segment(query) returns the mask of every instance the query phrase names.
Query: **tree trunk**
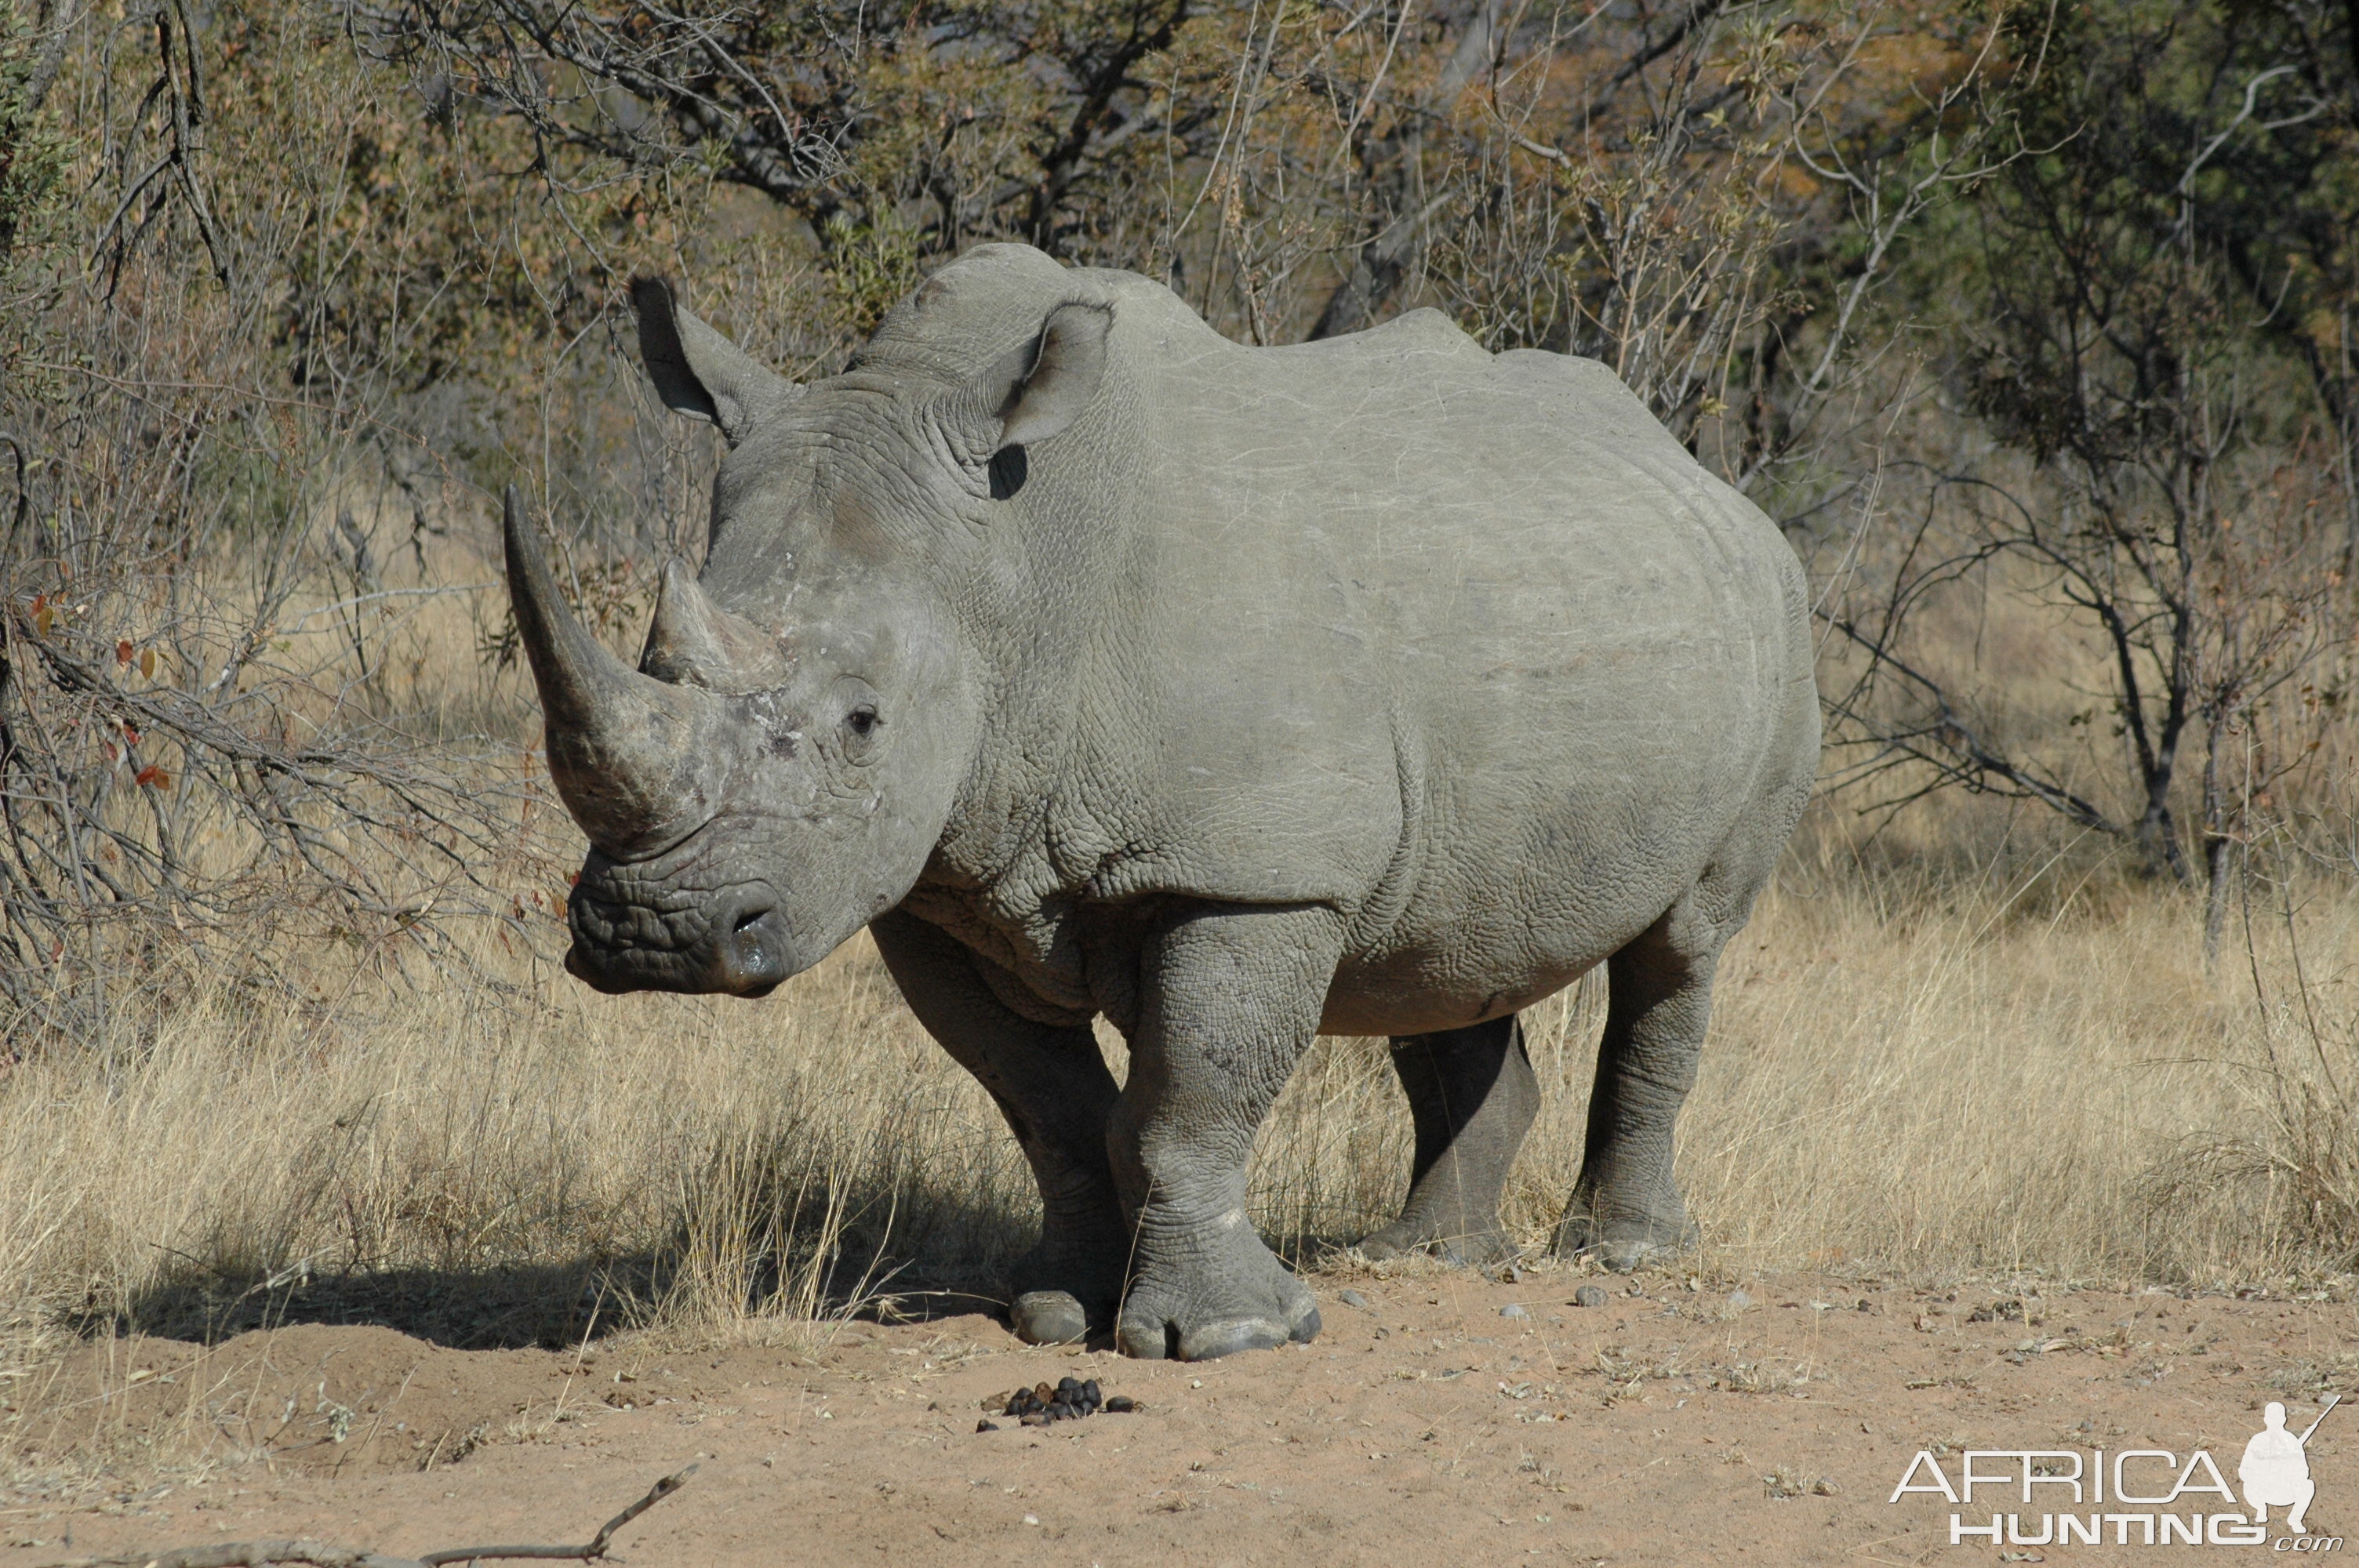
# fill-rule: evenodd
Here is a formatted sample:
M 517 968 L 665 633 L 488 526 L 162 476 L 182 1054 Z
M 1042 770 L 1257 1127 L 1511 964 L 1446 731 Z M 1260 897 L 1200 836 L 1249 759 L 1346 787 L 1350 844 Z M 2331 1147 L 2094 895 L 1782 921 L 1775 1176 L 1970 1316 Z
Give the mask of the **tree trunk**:
M 2223 782 L 2222 750 L 2232 735 L 2232 707 L 2223 701 L 2212 714 L 2206 728 L 2204 764 L 2201 778 L 2201 856 L 2205 873 L 2204 955 L 2207 970 L 2216 963 L 2227 911 L 2231 852 L 2242 825 L 2243 806 Z
M 2136 828 L 2136 839 L 2147 859 L 2149 873 L 2168 877 L 2182 885 L 2190 881 L 2182 849 L 2178 839 L 2176 820 L 2168 800 L 2169 775 L 2168 770 L 2147 781 L 2147 803 Z
M 2216 965 L 2227 911 L 2230 850 L 2233 840 L 2226 833 L 2215 835 L 2207 832 L 2203 846 L 2206 881 L 2203 939 L 2204 960 L 2207 971 Z

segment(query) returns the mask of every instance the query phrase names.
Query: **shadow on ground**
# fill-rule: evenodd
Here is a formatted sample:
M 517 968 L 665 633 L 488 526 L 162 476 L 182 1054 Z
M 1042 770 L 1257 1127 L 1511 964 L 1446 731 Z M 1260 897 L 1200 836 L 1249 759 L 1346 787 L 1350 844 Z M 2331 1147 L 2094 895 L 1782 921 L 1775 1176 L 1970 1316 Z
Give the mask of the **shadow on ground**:
M 494 1262 L 450 1267 L 316 1270 L 297 1263 L 269 1274 L 207 1270 L 194 1258 L 117 1311 L 88 1311 L 68 1319 L 74 1331 L 90 1339 L 133 1335 L 212 1345 L 249 1331 L 306 1325 L 385 1327 L 448 1349 L 485 1350 L 574 1346 L 669 1322 L 688 1328 L 724 1326 L 733 1290 L 745 1319 L 777 1315 L 896 1323 L 1004 1309 L 1006 1263 L 1037 1236 L 1037 1217 L 962 1194 L 904 1191 L 845 1194 L 837 1223 L 821 1224 L 782 1182 L 776 1211 L 758 1206 L 738 1218 L 736 1282 L 716 1281 L 709 1260 L 691 1292 L 689 1260 L 714 1256 L 712 1242 L 682 1221 L 660 1249 L 522 1263 Z
M 72 1325 L 86 1337 L 132 1335 L 214 1344 L 249 1331 L 304 1325 L 387 1327 L 441 1346 L 461 1349 L 555 1348 L 645 1324 L 660 1299 L 663 1271 L 652 1254 L 627 1258 L 583 1258 L 553 1263 L 454 1269 L 384 1270 L 257 1277 L 181 1277 L 134 1298 L 125 1312 L 86 1314 Z
M 584 1257 L 549 1263 L 442 1269 L 380 1270 L 237 1278 L 184 1276 L 136 1297 L 125 1313 L 86 1313 L 71 1321 L 76 1333 L 92 1339 L 136 1335 L 212 1346 L 249 1331 L 303 1325 L 385 1327 L 439 1346 L 461 1350 L 549 1349 L 583 1345 L 663 1322 L 679 1281 L 679 1251 Z M 891 1236 L 845 1237 L 820 1277 L 814 1318 L 883 1323 L 923 1322 L 978 1313 L 1005 1316 L 1005 1259 L 1030 1238 L 1029 1222 L 995 1216 L 1005 1240 L 978 1259 L 972 1227 L 955 1246 L 894 1248 Z M 744 1287 L 748 1319 L 784 1312 L 777 1265 L 764 1260 L 750 1271 Z M 1340 1239 L 1296 1238 L 1282 1253 L 1298 1271 L 1331 1265 L 1345 1255 L 1349 1244 Z

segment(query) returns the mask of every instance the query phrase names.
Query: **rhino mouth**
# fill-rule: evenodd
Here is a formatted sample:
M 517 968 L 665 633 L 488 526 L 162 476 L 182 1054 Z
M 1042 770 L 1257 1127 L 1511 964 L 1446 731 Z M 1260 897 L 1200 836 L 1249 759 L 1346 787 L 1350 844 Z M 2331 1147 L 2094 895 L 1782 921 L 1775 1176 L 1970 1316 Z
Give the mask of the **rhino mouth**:
M 789 925 L 773 892 L 763 883 L 744 883 L 712 892 L 630 888 L 594 855 L 569 902 L 568 919 L 573 940 L 564 963 L 568 971 L 598 990 L 611 994 L 642 990 L 764 996 L 799 969 Z

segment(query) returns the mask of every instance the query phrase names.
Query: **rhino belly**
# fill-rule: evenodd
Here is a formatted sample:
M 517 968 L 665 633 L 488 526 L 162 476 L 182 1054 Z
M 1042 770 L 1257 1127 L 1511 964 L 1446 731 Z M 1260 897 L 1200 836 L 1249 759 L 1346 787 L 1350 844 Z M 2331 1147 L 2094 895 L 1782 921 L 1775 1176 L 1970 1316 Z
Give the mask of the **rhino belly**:
M 1474 681 L 1460 688 L 1459 700 L 1424 727 L 1423 759 L 1405 805 L 1397 885 L 1375 896 L 1332 987 L 1323 1026 L 1328 1033 L 1400 1034 L 1456 1028 L 1520 1010 L 1562 989 L 1639 935 L 1699 883 L 1711 880 L 1745 900 L 1773 859 L 1794 787 L 1783 706 L 1741 657 L 1697 656 L 1713 639 L 1690 640 L 1690 680 L 1664 680 L 1656 662 L 1636 664 L 1636 676 L 1582 668 L 1577 676 L 1495 696 Z
M 1457 1028 L 1520 1011 L 1567 987 L 1647 929 L 1701 876 L 1706 853 L 1631 857 L 1603 865 L 1578 855 L 1543 859 L 1442 890 L 1412 903 L 1381 945 L 1346 957 L 1338 969 L 1322 1018 L 1321 1033 L 1357 1035 L 1408 1035 Z

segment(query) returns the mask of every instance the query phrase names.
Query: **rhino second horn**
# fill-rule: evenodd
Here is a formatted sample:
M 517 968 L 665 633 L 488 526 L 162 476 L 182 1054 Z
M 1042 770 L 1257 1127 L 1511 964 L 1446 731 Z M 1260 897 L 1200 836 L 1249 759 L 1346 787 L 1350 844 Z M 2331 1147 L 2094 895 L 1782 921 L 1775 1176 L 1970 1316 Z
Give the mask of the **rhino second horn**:
M 505 501 L 504 537 L 512 607 L 543 705 L 550 773 L 571 813 L 593 843 L 611 852 L 628 850 L 679 820 L 700 821 L 709 807 L 699 773 L 712 749 L 699 733 L 710 726 L 712 697 L 636 673 L 610 653 L 582 625 L 561 598 L 540 550 L 529 535 L 518 493 L 510 486 Z
M 642 673 L 664 681 L 689 684 L 726 694 L 763 690 L 785 683 L 788 664 L 777 643 L 753 622 L 715 605 L 685 563 L 675 557 L 663 571 L 660 594 L 639 665 Z

